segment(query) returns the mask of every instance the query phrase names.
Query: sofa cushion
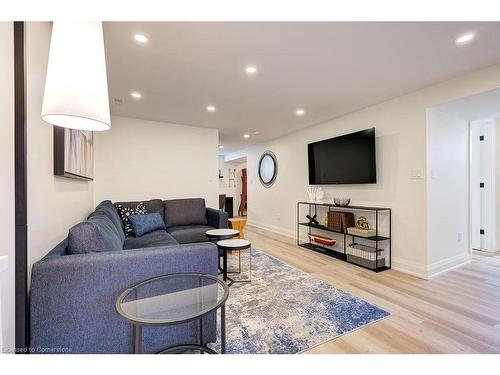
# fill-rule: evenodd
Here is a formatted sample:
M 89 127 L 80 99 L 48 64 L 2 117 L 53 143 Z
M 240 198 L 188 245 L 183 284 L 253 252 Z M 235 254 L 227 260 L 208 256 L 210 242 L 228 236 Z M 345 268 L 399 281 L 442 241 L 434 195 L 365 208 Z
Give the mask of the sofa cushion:
M 176 240 L 181 244 L 185 243 L 204 242 L 209 240 L 205 233 L 207 230 L 216 229 L 210 226 L 202 225 L 179 225 L 181 226 L 169 227 L 168 226 L 167 230 L 172 236 Z
M 164 230 L 158 230 L 146 234 L 140 237 L 129 237 L 124 241 L 123 249 L 126 250 L 140 248 L 156 247 L 163 246 L 178 245 L 178 242 L 168 233 Z
M 165 229 L 165 224 L 161 216 L 158 212 L 142 215 L 133 215 L 129 216 L 129 219 L 133 228 L 134 234 L 137 238 L 145 234 L 156 230 Z
M 182 199 L 168 200 L 164 201 L 165 221 L 167 228 L 170 227 L 182 225 L 207 225 L 205 200 L 201 198 L 194 198 L 192 199 Z
M 123 228 L 123 224 L 121 219 L 116 208 L 110 200 L 105 200 L 99 204 L 96 208 L 94 212 L 89 215 L 89 218 L 96 215 L 104 215 L 108 217 L 113 223 L 117 229 L 123 243 L 125 238 L 125 234 Z
M 78 254 L 108 251 L 119 250 L 123 250 L 123 242 L 113 222 L 106 215 L 96 215 L 91 217 L 87 220 L 74 226 L 69 230 L 68 239 L 68 254 Z
M 139 202 L 136 206 L 131 206 L 133 207 L 123 205 L 119 203 L 115 203 L 115 207 L 116 207 L 122 221 L 125 235 L 129 236 L 133 235 L 133 228 L 131 223 L 129 219 L 130 216 L 139 214 L 144 215 L 148 213 L 148 212 L 143 202 Z

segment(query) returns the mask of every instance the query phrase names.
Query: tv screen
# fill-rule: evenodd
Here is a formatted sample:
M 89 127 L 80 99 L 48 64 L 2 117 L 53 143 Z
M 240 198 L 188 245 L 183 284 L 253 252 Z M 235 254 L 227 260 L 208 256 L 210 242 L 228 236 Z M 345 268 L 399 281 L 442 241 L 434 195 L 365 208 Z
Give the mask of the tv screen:
M 333 138 L 309 144 L 308 149 L 309 179 L 309 184 L 313 185 L 330 184 L 361 184 L 376 183 L 376 165 L 375 142 L 375 128 L 369 129 Z

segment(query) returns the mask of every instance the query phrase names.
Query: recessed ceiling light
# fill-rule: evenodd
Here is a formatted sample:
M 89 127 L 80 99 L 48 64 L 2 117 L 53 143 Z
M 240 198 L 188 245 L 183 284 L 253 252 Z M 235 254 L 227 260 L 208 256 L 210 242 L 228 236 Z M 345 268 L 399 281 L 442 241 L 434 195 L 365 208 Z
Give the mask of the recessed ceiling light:
M 129 94 L 135 99 L 140 99 L 142 98 L 142 94 L 140 92 L 134 91 Z
M 473 33 L 467 33 L 458 37 L 455 41 L 455 42 L 457 45 L 461 45 L 466 44 L 470 42 L 475 38 L 475 34 Z
M 257 72 L 257 68 L 256 67 L 252 65 L 248 65 L 245 69 L 248 74 L 253 74 Z
M 208 105 L 206 108 L 207 111 L 210 112 L 214 112 L 216 111 L 216 107 L 212 105 Z
M 218 146 L 220 150 L 224 149 L 224 146 L 222 145 L 220 145 Z
M 143 34 L 134 34 L 134 40 L 138 42 L 139 43 L 144 44 L 148 42 L 148 38 Z
M 297 116 L 301 116 L 304 115 L 305 111 L 302 109 L 297 109 L 295 112 L 295 113 Z
M 249 134 L 244 134 L 243 137 L 247 139 L 251 137 L 250 136 Z
M 258 131 L 254 131 L 253 134 L 256 135 L 260 134 L 260 132 Z

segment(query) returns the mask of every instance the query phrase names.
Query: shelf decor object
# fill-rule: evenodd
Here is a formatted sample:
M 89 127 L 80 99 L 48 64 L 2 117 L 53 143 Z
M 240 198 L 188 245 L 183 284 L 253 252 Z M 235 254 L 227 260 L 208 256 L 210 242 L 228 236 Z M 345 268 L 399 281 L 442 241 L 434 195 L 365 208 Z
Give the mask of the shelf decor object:
M 91 131 L 98 131 L 109 130 L 111 127 L 105 55 L 102 22 L 83 22 L 55 21 L 53 24 L 43 103 L 41 117 L 46 122 L 60 127 Z
M 345 207 L 349 205 L 350 203 L 350 198 L 334 198 L 334 203 L 336 206 Z
M 391 268 L 392 258 L 391 234 L 392 230 L 392 208 L 360 206 L 339 207 L 333 204 L 304 202 L 297 202 L 297 245 L 301 247 L 321 253 L 376 272 L 380 272 Z M 325 211 L 328 221 L 327 225 L 315 225 L 303 219 L 307 216 L 312 217 L 321 215 L 321 211 Z M 374 216 L 375 225 L 371 229 L 366 218 L 359 214 L 365 212 Z M 341 236 L 342 241 L 325 236 L 326 233 L 334 233 Z M 355 227 L 354 214 L 359 216 Z M 385 220 L 385 225 L 381 225 L 381 220 Z M 335 241 L 332 246 L 328 240 Z
M 315 234 L 309 233 L 308 232 L 308 236 L 311 242 L 313 242 L 317 243 L 321 245 L 333 247 L 336 243 L 336 240 L 323 236 Z

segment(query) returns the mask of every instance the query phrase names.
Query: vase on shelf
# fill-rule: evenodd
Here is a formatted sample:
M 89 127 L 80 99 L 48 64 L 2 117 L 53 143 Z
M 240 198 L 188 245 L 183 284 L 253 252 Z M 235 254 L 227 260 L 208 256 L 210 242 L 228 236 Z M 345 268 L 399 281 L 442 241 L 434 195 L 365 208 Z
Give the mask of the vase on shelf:
M 316 198 L 315 202 L 318 203 L 323 203 L 324 193 L 323 189 L 320 186 L 316 191 Z
M 317 188 L 313 187 L 309 187 L 308 190 L 308 195 L 309 199 L 308 202 L 313 203 L 317 202 L 316 201 L 316 192 Z

